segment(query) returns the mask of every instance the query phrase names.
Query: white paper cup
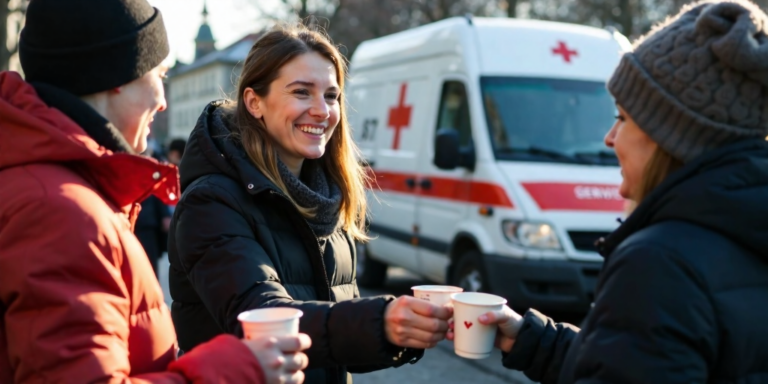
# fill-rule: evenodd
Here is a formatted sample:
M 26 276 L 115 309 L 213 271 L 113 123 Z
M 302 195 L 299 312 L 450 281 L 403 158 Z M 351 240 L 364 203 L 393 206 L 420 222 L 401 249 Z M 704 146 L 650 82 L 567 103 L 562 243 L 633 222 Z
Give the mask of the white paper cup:
M 451 303 L 451 295 L 455 293 L 459 293 L 463 292 L 463 289 L 459 287 L 443 285 L 421 285 L 412 287 L 414 297 L 420 299 L 428 301 L 433 304 L 440 306 Z
M 238 319 L 241 323 L 244 333 L 244 339 L 251 340 L 267 336 L 273 336 L 277 337 L 281 336 L 298 335 L 299 331 L 299 319 L 304 315 L 302 311 L 294 308 L 282 307 L 265 308 L 250 310 L 239 314 Z
M 454 308 L 454 351 L 459 356 L 471 359 L 483 359 L 489 357 L 493 347 L 497 329 L 497 325 L 481 325 L 478 320 L 481 315 L 491 311 L 501 310 L 508 300 L 501 297 L 489 294 L 476 292 L 452 293 L 452 300 Z

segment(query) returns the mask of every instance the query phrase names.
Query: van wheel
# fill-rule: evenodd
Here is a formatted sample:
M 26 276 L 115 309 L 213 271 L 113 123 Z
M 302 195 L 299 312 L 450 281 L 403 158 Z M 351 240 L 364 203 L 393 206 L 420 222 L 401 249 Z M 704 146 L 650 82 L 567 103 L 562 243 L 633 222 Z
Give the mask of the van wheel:
M 454 270 L 454 274 L 452 279 L 452 283 L 464 289 L 465 292 L 488 292 L 489 290 L 487 279 L 482 263 L 482 254 L 474 249 L 461 255 Z
M 356 243 L 357 257 L 356 270 L 357 282 L 359 286 L 367 288 L 378 288 L 383 286 L 387 276 L 388 265 L 370 258 L 365 244 L 358 242 Z

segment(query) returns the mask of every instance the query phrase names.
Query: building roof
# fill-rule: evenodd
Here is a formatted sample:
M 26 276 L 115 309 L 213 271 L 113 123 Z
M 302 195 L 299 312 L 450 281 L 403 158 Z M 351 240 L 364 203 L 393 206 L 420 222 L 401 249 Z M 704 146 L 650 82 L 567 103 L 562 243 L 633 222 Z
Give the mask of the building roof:
M 198 34 L 195 40 L 197 42 L 215 42 L 210 26 L 207 23 L 208 12 L 207 9 L 207 2 L 204 1 L 204 6 L 202 11 L 203 21 L 199 29 Z
M 212 52 L 196 60 L 192 63 L 175 68 L 169 76 L 174 77 L 209 65 L 215 63 L 221 63 L 234 65 L 242 61 L 244 61 L 254 43 L 262 34 L 249 34 L 227 47 L 221 50 Z
M 213 42 L 215 41 L 210 27 L 207 23 L 203 23 L 200 27 L 198 33 L 198 34 L 195 40 L 197 42 Z

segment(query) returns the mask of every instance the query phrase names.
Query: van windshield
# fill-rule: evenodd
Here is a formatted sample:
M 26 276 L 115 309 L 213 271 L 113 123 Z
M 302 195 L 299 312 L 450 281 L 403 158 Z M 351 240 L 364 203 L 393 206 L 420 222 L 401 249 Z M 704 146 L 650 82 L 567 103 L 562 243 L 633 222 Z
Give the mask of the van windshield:
M 613 124 L 616 110 L 612 96 L 607 92 L 605 82 L 537 78 L 496 77 L 481 77 L 482 92 L 487 121 L 496 158 L 500 160 L 542 161 L 605 165 L 618 165 L 615 153 L 604 145 L 603 138 Z

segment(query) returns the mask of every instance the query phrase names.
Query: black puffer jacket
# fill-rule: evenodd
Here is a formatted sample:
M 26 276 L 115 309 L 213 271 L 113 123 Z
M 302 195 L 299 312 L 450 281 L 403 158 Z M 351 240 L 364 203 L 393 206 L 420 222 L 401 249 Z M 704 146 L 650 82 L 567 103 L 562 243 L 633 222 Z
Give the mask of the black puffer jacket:
M 604 268 L 599 279 L 594 307 L 585 320 L 582 330 L 563 324 L 557 324 L 534 311 L 528 312 L 516 344 L 503 361 L 506 367 L 525 371 L 530 379 L 547 383 L 768 383 L 768 142 L 753 141 L 732 145 L 694 161 L 672 175 L 650 194 L 620 228 L 603 242 Z
M 342 231 L 338 231 L 325 241 L 318 241 L 303 217 L 284 195 L 255 168 L 239 145 L 234 142 L 224 124 L 212 124 L 213 114 L 222 113 L 221 102 L 213 102 L 206 108 L 191 135 L 180 167 L 182 196 L 174 213 L 169 248 L 172 313 L 181 349 L 187 351 L 223 332 L 243 336 L 237 317 L 240 312 L 261 307 L 294 307 L 303 311 L 299 329 L 312 338 L 313 344 L 308 353 L 310 363 L 305 382 L 310 384 L 351 382 L 348 372 L 365 372 L 415 361 L 424 351 L 408 350 L 395 360 L 402 350 L 386 341 L 383 319 L 385 307 L 392 297 L 360 298 L 355 279 L 355 249 L 352 239 Z

